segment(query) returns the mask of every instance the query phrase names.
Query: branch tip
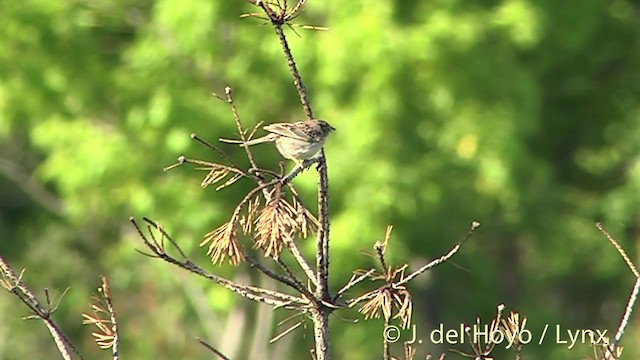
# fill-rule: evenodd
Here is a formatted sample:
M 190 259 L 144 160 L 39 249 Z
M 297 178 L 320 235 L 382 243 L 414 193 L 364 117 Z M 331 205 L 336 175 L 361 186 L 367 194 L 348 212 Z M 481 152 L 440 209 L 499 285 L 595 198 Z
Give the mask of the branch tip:
M 179 166 L 184 164 L 187 160 L 185 156 L 183 155 L 182 155 L 177 158 L 177 163 L 171 165 L 163 168 L 163 172 L 164 170 L 165 172 L 173 169 Z
M 471 228 L 472 231 L 476 230 L 481 224 L 477 221 L 475 219 L 472 223 Z

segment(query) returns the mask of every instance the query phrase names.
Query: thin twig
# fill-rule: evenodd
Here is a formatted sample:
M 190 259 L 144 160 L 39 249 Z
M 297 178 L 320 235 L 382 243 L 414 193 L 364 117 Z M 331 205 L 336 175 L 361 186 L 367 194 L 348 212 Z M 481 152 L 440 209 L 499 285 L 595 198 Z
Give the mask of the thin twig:
M 316 276 L 304 257 L 298 248 L 294 241 L 286 241 L 285 244 L 294 258 L 300 266 L 305 273 L 308 279 L 313 283 L 316 288 L 319 287 Z
M 243 142 L 247 140 L 245 132 L 242 126 L 240 118 L 235 104 L 232 97 L 233 89 L 229 86 L 225 86 L 225 93 L 227 98 L 227 102 L 230 104 L 235 122 L 237 127 L 238 132 Z M 254 159 L 251 151 L 248 146 L 243 146 L 247 155 L 247 157 L 252 167 L 257 169 L 258 167 Z M 262 181 L 264 179 L 259 179 Z
M 355 273 L 351 278 L 350 281 L 337 292 L 333 299 L 334 302 L 342 295 L 351 288 L 365 279 L 375 272 L 375 271 L 374 267 L 366 272 L 357 277 L 356 277 Z
M 308 95 L 299 73 L 298 69 L 293 57 L 281 24 L 271 22 L 274 24 L 274 29 L 279 39 L 289 68 L 294 80 L 293 83 L 297 90 L 305 114 L 309 120 L 314 119 L 314 117 Z
M 224 360 L 231 360 L 227 357 L 222 353 L 204 340 L 198 337 L 196 337 L 196 340 L 203 346 L 215 354 L 220 358 Z
M 209 167 L 215 167 L 229 171 L 252 179 L 256 178 L 249 173 L 239 168 L 232 167 L 206 161 L 186 158 L 181 156 L 178 160 L 183 163 L 187 163 L 204 166 Z
M 217 153 L 229 164 L 233 167 L 237 169 L 240 169 L 240 167 L 224 152 L 221 149 L 205 140 L 199 137 L 196 133 L 191 133 L 190 138 L 194 140 Z
M 277 341 L 303 324 L 303 320 L 300 321 L 293 325 L 274 337 L 269 341 L 269 343 L 273 343 Z
M 314 297 L 303 284 L 302 284 L 291 270 L 287 264 L 278 257 L 279 258 L 274 258 L 274 260 L 285 272 L 289 277 L 296 285 L 296 289 L 302 293 L 304 295 L 311 301 L 313 301 Z
M 387 265 L 384 256 L 385 246 L 386 248 L 385 244 L 378 242 L 375 243 L 374 249 L 376 252 L 378 262 L 379 261 L 382 272 L 386 278 L 389 274 L 390 269 Z
M 304 160 L 301 164 L 297 164 L 291 171 L 291 172 L 281 179 L 282 186 L 288 184 L 298 175 L 303 171 L 307 169 L 312 165 L 321 161 L 321 157 L 317 157 L 312 159 Z
M 420 274 L 429 269 L 446 261 L 459 251 L 462 245 L 473 235 L 475 231 L 480 225 L 480 223 L 476 221 L 473 221 L 470 230 L 462 240 L 452 248 L 449 252 L 423 266 L 409 275 L 401 281 L 395 284 L 397 286 L 403 285 L 407 283 Z
M 299 13 L 306 2 L 308 0 L 299 0 L 296 4 L 289 12 L 287 15 L 287 20 L 291 20 L 295 18 Z
M 605 236 L 619 253 L 633 274 L 635 278 L 640 278 L 640 274 L 633 263 L 628 256 L 624 250 L 614 238 L 610 234 L 604 227 L 601 223 L 597 223 L 596 226 Z
M 628 300 L 621 320 L 615 335 L 613 343 L 607 346 L 611 353 L 615 354 L 615 351 L 628 324 L 629 319 L 634 308 L 640 289 L 640 275 L 636 267 L 630 259 L 622 247 L 610 234 L 601 223 L 597 223 L 596 226 L 605 236 L 619 253 L 631 271 L 635 278 L 634 286 Z
M 383 340 L 383 360 L 390 360 L 391 358 L 390 352 L 389 341 L 388 336 L 382 336 Z M 384 326 L 385 332 L 384 330 L 385 334 L 390 325 L 390 317 L 385 317 Z

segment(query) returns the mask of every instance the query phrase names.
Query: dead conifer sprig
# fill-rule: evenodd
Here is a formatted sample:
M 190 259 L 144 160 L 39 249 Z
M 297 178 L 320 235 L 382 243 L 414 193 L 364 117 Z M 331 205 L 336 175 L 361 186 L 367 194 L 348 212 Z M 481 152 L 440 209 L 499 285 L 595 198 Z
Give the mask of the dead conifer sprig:
M 216 166 L 205 168 L 196 168 L 196 170 L 208 170 L 209 172 L 205 177 L 201 183 L 201 187 L 205 188 L 210 185 L 217 183 L 221 181 L 229 175 L 230 171 L 224 167 L 220 168 L 217 164 L 213 164 Z M 245 175 L 236 173 L 226 181 L 220 185 L 216 187 L 216 191 L 218 191 L 233 184 L 243 177 Z
M 329 27 L 320 26 L 304 25 L 292 24 L 291 21 L 295 20 L 302 12 L 302 10 L 307 0 L 299 0 L 293 7 L 289 8 L 287 0 L 281 1 L 248 0 L 247 1 L 263 8 L 264 15 L 261 13 L 252 12 L 241 14 L 239 18 L 257 18 L 268 21 L 275 25 L 287 25 L 295 32 L 294 27 L 299 27 L 306 30 L 329 30 Z
M 252 232 L 254 220 L 257 213 L 260 207 L 260 197 L 256 196 L 252 201 L 248 202 L 246 214 L 240 217 L 239 222 L 242 227 L 242 231 L 246 236 Z
M 490 337 L 487 338 L 474 336 L 474 333 L 471 326 L 466 326 L 464 330 L 466 335 L 467 341 L 473 353 L 468 353 L 454 349 L 450 350 L 467 358 L 485 359 L 489 359 L 492 352 L 496 346 L 496 342 L 492 341 Z M 493 318 L 488 328 L 487 333 L 490 334 L 498 332 L 502 328 L 502 313 L 505 308 L 505 304 L 499 304 L 497 307 L 496 317 Z M 483 329 L 480 318 L 476 318 L 475 325 L 476 329 Z
M 256 247 L 264 250 L 267 257 L 278 257 L 284 244 L 292 240 L 293 233 L 300 228 L 295 215 L 296 209 L 281 197 L 279 190 L 283 184 L 280 177 L 267 183 L 261 182 L 259 186 L 250 191 L 236 207 L 229 222 L 206 234 L 200 246 L 210 245 L 207 252 L 214 264 L 220 264 L 228 255 L 231 264 L 236 266 L 245 259 L 244 252 L 238 243 L 237 232 L 238 222 L 246 234 L 252 230 L 252 221 L 255 225 Z M 253 219 L 258 211 L 260 200 L 255 194 L 259 191 L 263 192 L 267 205 L 260 211 L 254 222 Z M 241 213 L 246 205 L 247 211 L 246 216 L 241 217 Z M 268 191 L 271 186 L 275 186 L 274 190 Z
M 210 185 L 218 183 L 232 174 L 232 176 L 225 182 L 217 187 L 216 191 L 231 185 L 243 177 L 251 177 L 248 173 L 240 169 L 206 161 L 201 160 L 187 159 L 185 158 L 185 162 L 199 165 L 203 165 L 201 167 L 197 167 L 196 170 L 203 170 L 208 172 L 204 179 L 202 180 L 201 185 L 202 188 L 206 188 Z
M 221 264 L 228 255 L 230 263 L 236 266 L 245 258 L 237 242 L 237 224 L 231 221 L 224 224 L 218 228 L 206 234 L 203 241 L 199 244 L 201 247 L 209 244 L 207 255 L 209 255 L 213 264 Z
M 520 336 L 523 332 L 526 327 L 527 319 L 526 317 L 522 317 L 522 321 L 520 318 L 520 314 L 517 312 L 511 311 L 509 317 L 506 319 L 501 319 L 501 328 L 505 330 L 504 332 L 507 338 L 508 343 L 513 345 L 516 352 L 516 360 L 520 360 L 521 356 L 523 344 L 520 341 Z
M 288 243 L 293 241 L 293 234 L 297 229 L 298 225 L 295 214 L 295 209 L 281 197 L 276 197 L 260 211 L 260 213 L 255 221 L 255 247 L 263 250 L 266 257 L 278 258 L 283 247 Z
M 106 349 L 111 348 L 114 360 L 119 359 L 119 339 L 117 321 L 111 299 L 109 286 L 106 277 L 101 276 L 101 287 L 97 289 L 99 294 L 93 296 L 91 305 L 93 316 L 86 313 L 81 314 L 85 320 L 81 321 L 83 325 L 93 325 L 97 327 L 99 331 L 92 332 L 96 342 L 101 349 Z
M 297 215 L 296 220 L 301 237 L 306 239 L 310 233 L 316 233 L 320 225 L 319 221 L 317 219 L 300 201 L 298 196 L 295 192 L 295 188 L 291 187 L 292 192 L 294 192 L 292 203 L 294 208 Z
M 52 306 L 51 300 L 46 291 L 46 304 L 42 305 L 41 303 L 31 290 L 23 283 L 24 269 L 18 277 L 9 264 L 5 259 L 0 256 L 0 272 L 2 276 L 2 280 L 0 280 L 0 285 L 19 299 L 33 314 L 27 318 L 40 319 L 45 325 L 53 338 L 59 352 L 63 359 L 68 360 L 72 359 L 72 353 L 76 355 L 80 360 L 84 358 L 77 349 L 54 321 L 51 316 L 57 305 Z
M 612 344 L 610 339 L 607 335 L 601 343 L 597 343 L 592 345 L 593 351 L 593 360 L 614 360 L 623 359 L 621 357 L 624 347 L 617 345 Z M 591 360 L 592 358 L 586 356 L 585 360 Z
M 347 306 L 352 307 L 361 302 L 365 302 L 358 310 L 367 318 L 384 316 L 386 322 L 391 318 L 400 319 L 400 325 L 406 329 L 410 324 L 412 312 L 411 295 L 406 286 L 409 281 L 421 273 L 447 260 L 454 255 L 479 226 L 478 222 L 474 220 L 470 230 L 465 237 L 448 252 L 407 276 L 403 273 L 408 267 L 407 263 L 394 269 L 386 264 L 385 256 L 392 230 L 391 225 L 386 228 L 384 241 L 377 241 L 374 246 L 375 253 L 368 254 L 377 259 L 381 269 L 380 271 L 367 271 L 361 270 L 360 273 L 367 273 L 372 281 L 384 280 L 385 284 L 356 298 L 346 301 Z
M 245 259 L 245 255 L 237 240 L 237 226 L 240 219 L 240 214 L 245 205 L 255 202 L 254 196 L 258 192 L 278 183 L 278 180 L 274 180 L 268 183 L 263 183 L 250 191 L 236 207 L 229 222 L 214 230 L 206 234 L 203 240 L 200 244 L 201 247 L 210 244 L 207 253 L 211 258 L 214 264 L 220 264 L 228 254 L 230 263 L 236 266 Z M 271 197 L 269 192 L 264 192 L 264 196 Z M 248 225 L 242 224 L 244 229 Z
M 406 264 L 395 269 L 391 269 L 378 273 L 375 272 L 370 275 L 370 279 L 374 281 L 379 280 L 384 280 L 386 284 L 355 299 L 351 302 L 350 306 L 353 306 L 363 300 L 367 300 L 358 311 L 365 315 L 365 319 L 372 318 L 378 318 L 383 314 L 385 321 L 392 319 L 400 319 L 400 323 L 401 327 L 406 329 L 410 324 L 412 313 L 412 297 L 405 285 L 398 285 L 396 284 L 404 279 L 404 272 L 407 267 Z
M 309 300 L 279 292 L 252 286 L 238 284 L 222 277 L 209 273 L 188 259 L 184 253 L 177 244 L 158 223 L 144 216 L 143 220 L 152 229 L 161 233 L 163 238 L 166 238 L 173 247 L 181 254 L 182 260 L 177 259 L 164 252 L 158 252 L 157 239 L 149 239 L 149 236 L 145 234 L 139 224 L 132 217 L 130 220 L 146 247 L 151 250 L 154 256 L 174 265 L 207 279 L 220 285 L 247 298 L 274 306 L 297 309 L 308 305 Z M 248 256 L 245 257 L 249 264 L 271 278 L 292 288 L 298 290 L 297 283 L 291 279 L 276 273 L 266 268 L 261 264 Z
M 388 226 L 385 233 L 385 238 L 383 242 L 377 241 L 374 246 L 375 254 L 369 254 L 377 259 L 381 269 L 379 272 L 370 270 L 366 272 L 372 281 L 377 281 L 382 280 L 385 284 L 374 290 L 368 292 L 357 298 L 347 302 L 351 308 L 361 301 L 365 301 L 358 311 L 364 315 L 365 319 L 372 318 L 377 318 L 383 315 L 386 324 L 392 319 L 399 319 L 401 328 L 407 328 L 410 324 L 412 312 L 412 297 L 405 284 L 399 285 L 400 282 L 404 280 L 404 272 L 409 265 L 405 264 L 394 269 L 387 265 L 384 258 L 391 234 L 392 227 Z

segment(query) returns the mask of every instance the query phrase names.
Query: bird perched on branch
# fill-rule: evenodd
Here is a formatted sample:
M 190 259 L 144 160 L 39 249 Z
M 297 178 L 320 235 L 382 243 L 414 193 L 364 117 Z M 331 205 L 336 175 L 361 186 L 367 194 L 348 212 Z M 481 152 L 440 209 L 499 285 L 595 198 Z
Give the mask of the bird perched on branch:
M 266 142 L 275 142 L 276 148 L 284 158 L 293 160 L 297 163 L 301 163 L 303 160 L 310 159 L 316 156 L 323 146 L 326 139 L 330 132 L 336 129 L 323 120 L 307 120 L 290 123 L 273 123 L 262 128 L 270 133 L 262 137 L 244 142 L 234 140 L 220 139 L 220 141 L 231 143 L 238 143 L 242 146 L 245 147 Z

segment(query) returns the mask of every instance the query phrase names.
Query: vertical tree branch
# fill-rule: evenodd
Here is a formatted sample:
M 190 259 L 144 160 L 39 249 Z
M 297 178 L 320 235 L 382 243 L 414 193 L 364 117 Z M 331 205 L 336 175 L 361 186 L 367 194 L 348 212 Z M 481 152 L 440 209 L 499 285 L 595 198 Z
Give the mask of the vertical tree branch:
M 318 214 L 320 225 L 317 236 L 317 249 L 316 253 L 318 285 L 316 292 L 316 297 L 325 301 L 329 301 L 330 297 L 328 288 L 329 260 L 329 216 L 328 175 L 325 155 L 322 149 L 317 167 L 318 175 Z M 319 304 L 317 310 L 313 317 L 317 360 L 330 360 L 329 341 L 329 326 L 328 322 L 331 309 L 325 306 Z
M 275 31 L 281 44 L 288 65 L 294 80 L 294 85 L 296 88 L 305 114 L 309 120 L 314 119 L 314 117 L 306 89 L 302 81 L 296 64 L 291 53 L 286 37 L 282 28 L 282 24 L 278 23 L 273 23 Z
M 314 336 L 316 349 L 315 350 L 315 360 L 330 360 L 331 356 L 329 350 L 330 346 L 329 341 L 329 318 L 330 312 L 328 308 L 324 307 L 317 307 L 312 310 L 312 320 L 314 324 Z
M 329 316 L 332 309 L 323 304 L 331 301 L 328 289 L 328 276 L 329 254 L 328 250 L 329 230 L 329 221 L 328 174 L 324 150 L 321 151 L 317 167 L 318 175 L 318 204 L 320 225 L 317 236 L 317 254 L 316 252 L 318 286 L 315 292 L 316 304 L 312 311 L 312 317 L 314 324 L 314 332 L 316 348 L 315 359 L 320 360 L 330 360 L 329 339 L 329 329 L 328 324 Z M 267 3 L 261 0 L 255 0 L 254 4 L 261 7 L 270 20 L 282 47 L 284 55 L 293 78 L 298 95 L 307 119 L 312 120 L 314 117 L 307 92 L 301 78 L 282 27 L 290 20 L 294 13 L 288 13 L 283 9 L 279 14 L 271 9 Z M 296 7 L 295 12 L 298 12 L 304 1 L 300 1 Z
M 329 220 L 328 175 L 324 150 L 322 150 L 317 164 L 318 178 L 318 208 L 320 225 L 317 236 L 317 248 L 316 257 L 318 286 L 316 290 L 315 295 L 318 300 L 330 301 L 328 286 L 328 276 L 329 254 L 328 250 Z M 282 27 L 283 22 L 273 15 L 267 5 L 261 2 L 261 6 L 270 18 L 282 47 L 288 66 L 293 77 L 294 83 L 307 119 L 314 119 L 308 95 L 299 73 L 297 66 L 294 60 Z M 314 333 L 316 346 L 316 360 L 330 360 L 328 322 L 331 309 L 323 305 L 321 301 L 317 301 L 317 307 L 313 310 Z
M 383 360 L 387 360 L 391 359 L 390 349 L 389 345 L 389 341 L 387 336 L 383 336 Z M 386 332 L 390 325 L 390 317 L 385 317 L 384 326 L 384 332 L 386 335 Z
M 113 335 L 112 346 L 112 350 L 113 360 L 119 360 L 119 355 L 120 339 L 117 319 L 116 316 L 115 311 L 110 294 L 110 288 L 107 279 L 104 275 L 101 275 L 101 287 L 105 304 L 109 314 L 109 319 L 112 325 L 111 331 Z
M 328 188 L 328 174 L 324 150 L 322 150 L 319 158 L 317 167 L 318 173 L 318 206 L 319 220 L 321 225 L 318 230 L 317 241 L 317 251 L 316 255 L 317 263 L 317 277 L 319 286 L 316 294 L 320 299 L 327 300 L 330 298 L 328 292 L 328 276 L 329 254 L 329 214 L 328 207 L 329 203 Z M 286 37 L 282 28 L 282 24 L 276 21 L 270 16 L 276 33 L 280 41 L 288 65 L 293 77 L 295 86 L 298 92 L 302 106 L 308 119 L 314 118 L 307 92 L 301 78 L 296 64 L 291 53 Z M 264 3 L 262 5 L 268 15 L 270 15 L 268 8 Z
M 324 300 L 329 300 L 328 282 L 329 266 L 329 216 L 328 173 L 326 163 L 326 159 L 324 155 L 324 150 L 323 150 L 317 166 L 318 172 L 318 218 L 320 225 L 317 237 L 317 274 L 319 287 L 317 290 L 317 296 Z

